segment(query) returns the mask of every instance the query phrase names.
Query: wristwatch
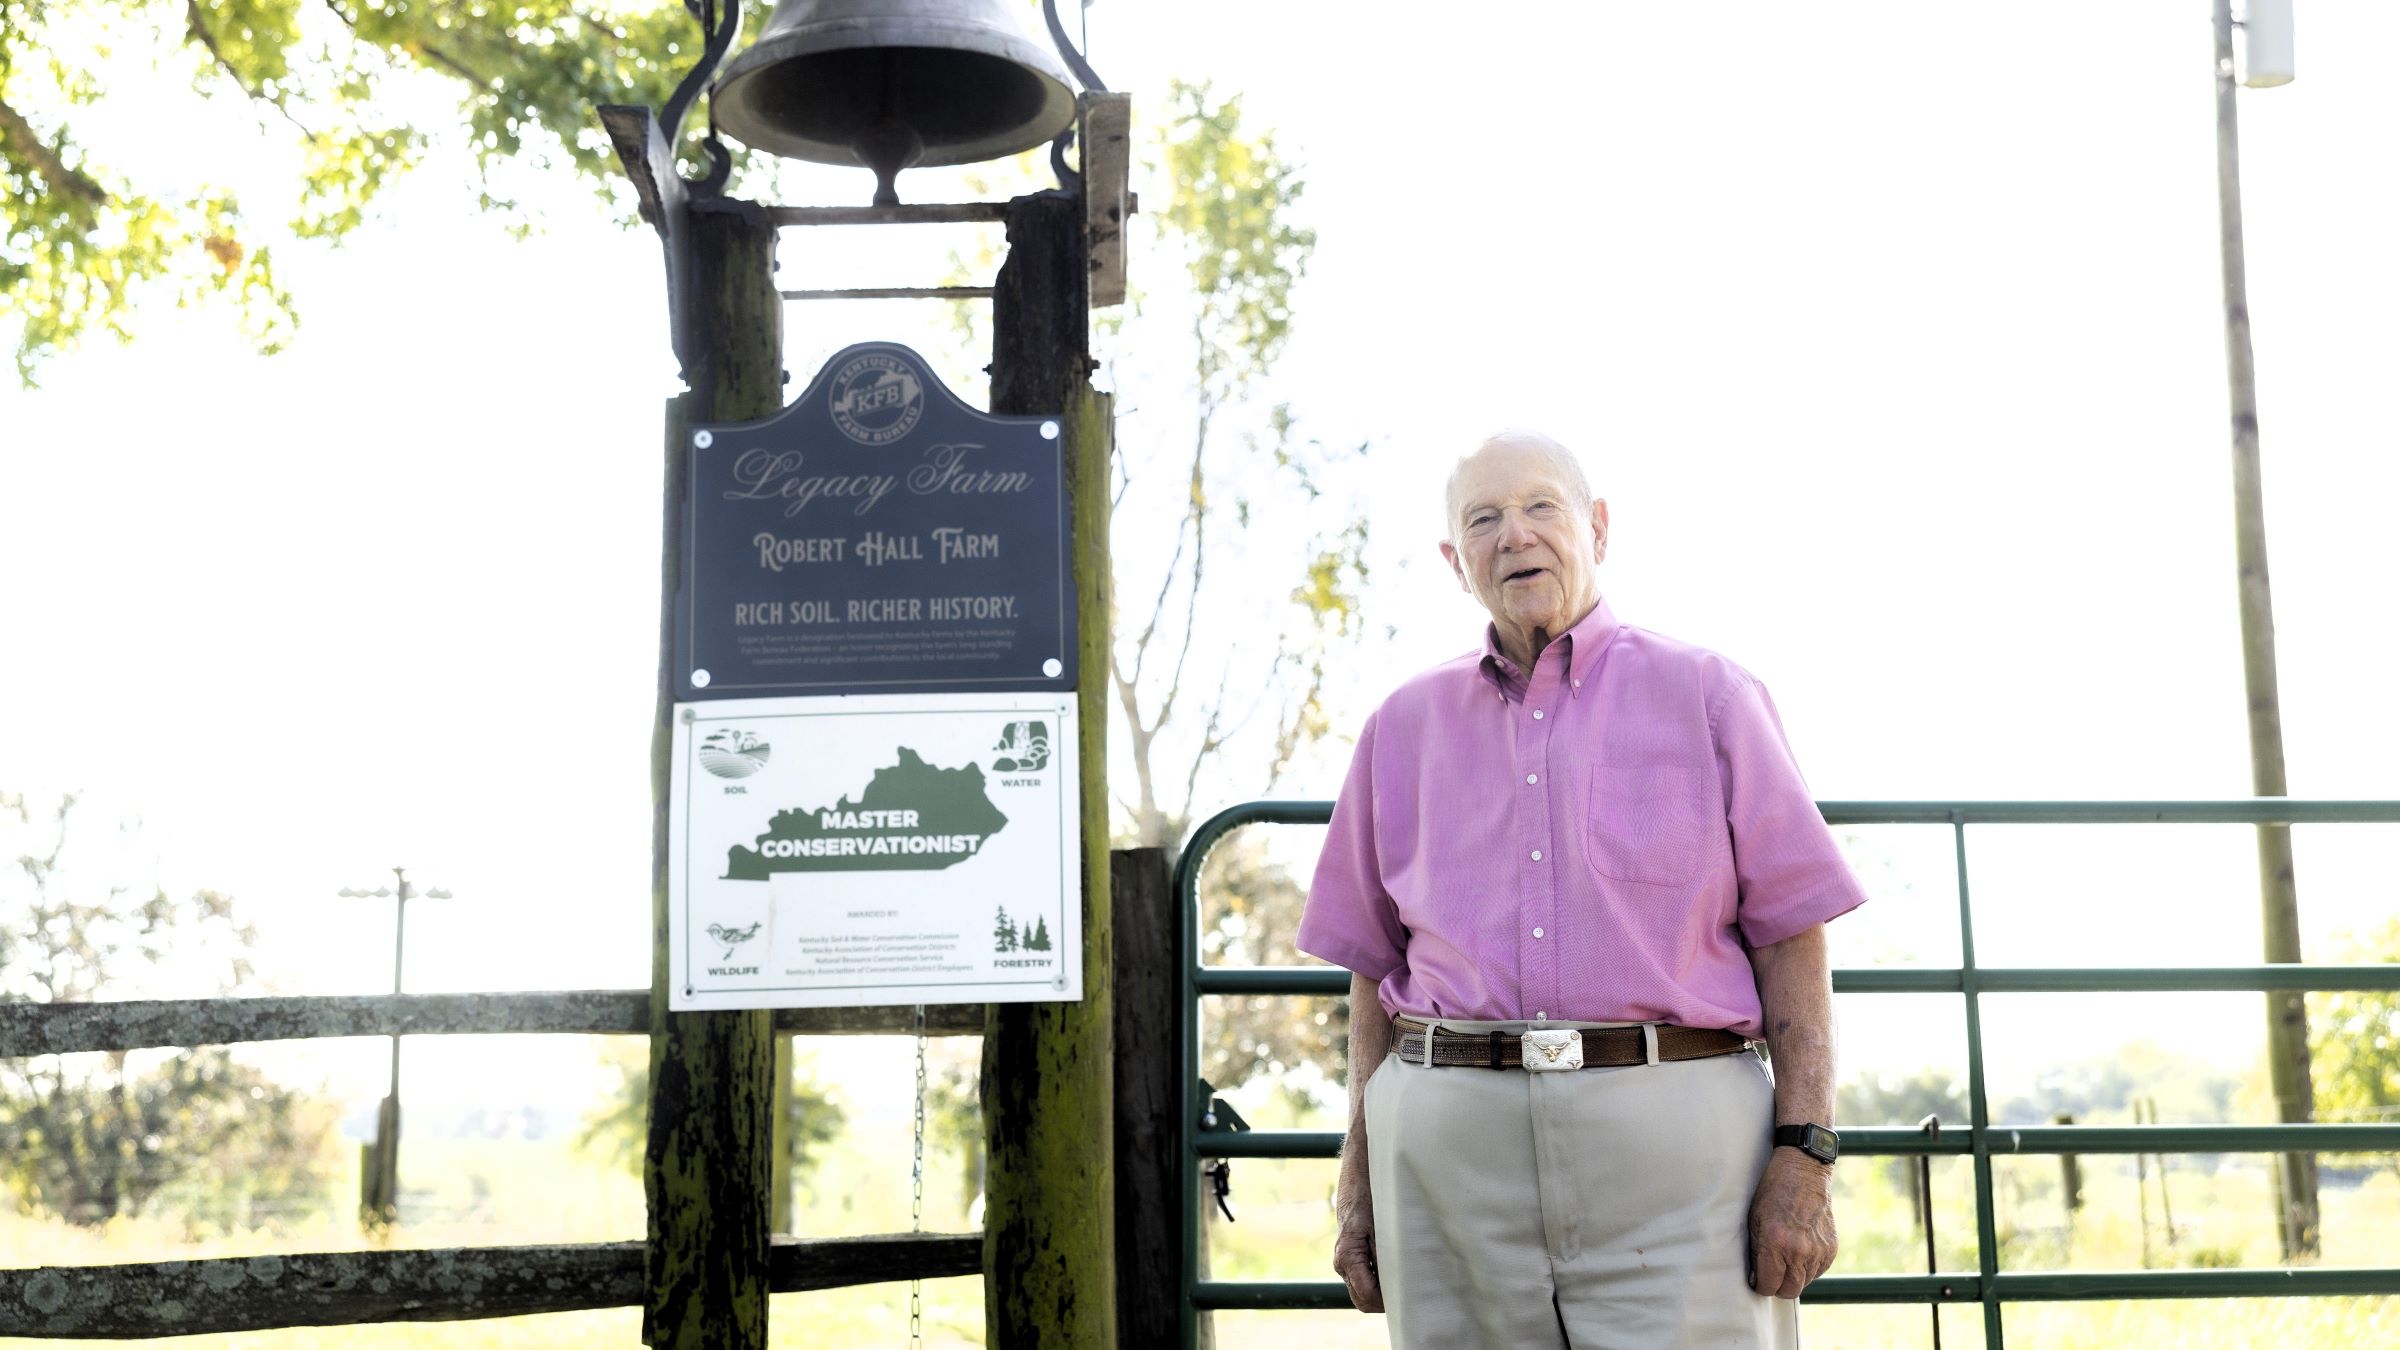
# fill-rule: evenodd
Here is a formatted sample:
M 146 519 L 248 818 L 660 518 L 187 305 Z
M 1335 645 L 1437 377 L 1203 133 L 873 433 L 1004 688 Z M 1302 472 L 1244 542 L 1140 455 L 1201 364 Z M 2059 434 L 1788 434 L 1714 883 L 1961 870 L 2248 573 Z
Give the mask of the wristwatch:
M 1792 1146 L 1820 1163 L 1831 1165 L 1836 1161 L 1840 1150 L 1840 1137 L 1834 1130 L 1820 1124 L 1807 1123 L 1779 1126 L 1773 1131 L 1772 1142 L 1777 1147 Z

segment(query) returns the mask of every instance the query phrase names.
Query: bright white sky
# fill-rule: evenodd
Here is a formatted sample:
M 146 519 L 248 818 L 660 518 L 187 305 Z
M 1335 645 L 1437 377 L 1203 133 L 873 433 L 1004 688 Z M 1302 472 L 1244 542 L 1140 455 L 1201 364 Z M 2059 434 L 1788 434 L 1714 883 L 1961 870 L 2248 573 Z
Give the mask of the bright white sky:
M 1401 675 L 1464 649 L 1481 620 L 1433 553 L 1448 460 L 1500 424 L 1540 426 L 1582 450 L 1616 523 L 1603 585 L 1620 617 L 1723 650 L 1765 678 L 1823 798 L 2247 796 L 2218 282 L 2207 0 L 1999 10 L 1914 4 L 1425 7 L 1408 10 L 1250 3 L 1165 7 L 1104 0 L 1090 13 L 1093 63 L 1139 100 L 1178 75 L 1233 90 L 1309 171 L 1304 213 L 1321 238 L 1274 389 L 1326 440 L 1375 444 L 1341 488 L 1369 512 L 1378 562 L 1368 645 L 1336 696 L 1348 727 Z M 139 813 L 169 884 L 233 889 L 266 929 L 268 975 L 293 993 L 387 988 L 390 908 L 334 898 L 398 863 L 460 898 L 412 907 L 412 989 L 631 987 L 647 980 L 647 755 L 655 652 L 660 408 L 673 385 L 655 240 L 613 228 L 579 186 L 552 190 L 549 232 L 519 244 L 476 215 L 455 158 L 439 158 L 344 247 L 279 249 L 306 321 L 288 355 L 246 355 L 221 317 L 146 307 L 132 348 L 97 345 L 46 367 L 40 392 L 0 389 L 0 558 L 14 640 L 0 669 L 0 788 L 89 790 L 100 814 Z M 2388 76 L 2400 12 L 2321 3 L 2299 14 L 2299 81 L 2241 95 L 2251 275 L 2291 783 L 2299 796 L 2400 798 L 2400 702 L 2389 697 L 2400 478 L 2398 86 Z M 1987 961 L 2233 962 L 2255 959 L 2255 890 L 2244 833 L 2109 834 L 2118 855 L 1988 830 L 1978 888 Z M 272 219 L 281 154 L 238 106 L 201 114 L 171 77 L 117 98 L 81 138 L 120 165 L 254 174 L 253 213 Z M 1850 957 L 1951 959 L 1945 841 L 1893 844 L 1878 904 L 1842 929 Z M 2301 898 L 2312 943 L 2394 911 L 2393 829 L 2302 832 Z M 938 281 L 952 238 L 799 230 L 785 242 L 785 284 Z M 794 306 L 789 326 L 794 389 L 838 346 L 872 336 L 940 347 L 947 323 L 928 307 Z M 2107 1005 L 2114 1025 L 2237 1062 L 2259 1019 L 2251 996 Z M 1955 1062 L 1952 1007 L 1849 1004 L 1853 1063 Z M 2030 1071 L 2089 1002 L 1991 1018 L 1997 1053 Z M 1174 455 L 1181 424 L 1163 404 L 1128 401 L 1127 450 Z M 1263 546 L 1241 587 L 1268 613 L 1292 577 Z M 808 201 L 864 201 L 863 173 L 795 176 Z M 1338 752 L 1284 790 L 1328 796 Z M 925 172 L 901 180 L 919 201 L 961 190 Z M 493 1059 L 415 1042 L 471 1071 Z

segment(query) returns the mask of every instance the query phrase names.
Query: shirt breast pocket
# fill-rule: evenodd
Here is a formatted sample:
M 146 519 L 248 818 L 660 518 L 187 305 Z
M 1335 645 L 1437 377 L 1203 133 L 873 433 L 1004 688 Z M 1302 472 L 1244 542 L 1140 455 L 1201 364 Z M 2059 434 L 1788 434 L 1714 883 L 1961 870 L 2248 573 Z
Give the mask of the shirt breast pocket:
M 1596 765 L 1585 825 L 1587 858 L 1592 869 L 1604 877 L 1635 883 L 1674 886 L 1692 882 L 1709 854 L 1712 840 L 1719 827 L 1714 779 L 1687 767 L 1667 765 L 1622 766 Z

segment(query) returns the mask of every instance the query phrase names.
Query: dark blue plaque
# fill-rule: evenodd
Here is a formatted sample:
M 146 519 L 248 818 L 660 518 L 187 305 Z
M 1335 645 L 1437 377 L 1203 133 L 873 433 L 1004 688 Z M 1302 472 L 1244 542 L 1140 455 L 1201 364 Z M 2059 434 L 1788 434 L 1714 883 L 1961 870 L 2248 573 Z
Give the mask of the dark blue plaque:
M 1078 676 L 1058 417 L 989 415 L 956 398 L 917 353 L 894 343 L 852 345 L 831 358 L 796 401 L 764 420 L 691 429 L 683 562 L 675 624 L 677 698 L 691 700 L 857 693 L 1073 690 Z

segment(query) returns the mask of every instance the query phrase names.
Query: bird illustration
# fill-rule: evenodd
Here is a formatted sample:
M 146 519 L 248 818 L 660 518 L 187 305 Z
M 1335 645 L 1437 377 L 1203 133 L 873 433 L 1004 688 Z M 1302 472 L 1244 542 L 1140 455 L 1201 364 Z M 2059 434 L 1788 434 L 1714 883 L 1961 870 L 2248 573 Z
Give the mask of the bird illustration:
M 715 923 L 709 924 L 706 931 L 718 941 L 726 944 L 726 951 L 721 960 L 730 960 L 733 950 L 756 935 L 762 924 L 755 922 L 745 928 L 738 929 Z

